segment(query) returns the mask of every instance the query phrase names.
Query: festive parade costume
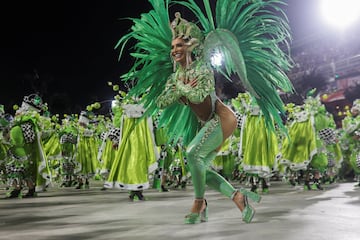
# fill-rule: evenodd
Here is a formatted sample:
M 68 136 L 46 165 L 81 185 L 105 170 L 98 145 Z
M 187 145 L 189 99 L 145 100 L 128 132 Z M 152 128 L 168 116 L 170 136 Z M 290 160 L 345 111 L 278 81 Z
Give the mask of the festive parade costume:
M 288 138 L 284 138 L 282 145 L 282 158 L 279 163 L 288 167 L 293 171 L 306 170 L 313 157 L 316 153 L 316 138 L 314 126 L 314 120 L 308 111 L 304 109 L 300 106 L 296 106 L 295 109 L 293 122 L 290 124 L 288 132 L 289 136 Z
M 333 154 L 337 153 L 336 149 L 332 149 L 330 146 L 336 144 L 336 137 L 334 128 L 335 124 L 332 118 L 329 117 L 326 111 L 325 106 L 321 105 L 320 100 L 316 99 L 311 100 L 312 104 L 308 103 L 312 109 L 311 112 L 313 112 L 315 125 L 316 136 L 317 152 L 313 158 L 310 165 L 314 173 L 314 183 L 312 188 L 321 190 L 323 189 L 320 185 L 320 177 L 325 175 L 328 169 L 329 165 L 329 158 Z M 335 155 L 333 159 L 335 162 Z M 336 150 L 332 152 L 331 150 Z M 339 161 L 341 160 L 337 159 Z
M 95 133 L 94 127 L 90 121 L 90 113 L 82 111 L 79 118 L 78 125 L 78 136 L 76 148 L 76 154 L 75 158 L 79 169 L 75 171 L 78 176 L 79 184 L 76 188 L 78 189 L 85 188 L 89 188 L 89 179 L 95 175 L 96 173 L 100 171 L 100 164 L 97 158 L 97 155 L 99 146 L 98 137 Z
M 170 0 L 162 1 L 149 0 L 154 10 L 142 15 L 140 19 L 133 19 L 134 23 L 130 33 L 121 38 L 117 46 L 123 49 L 128 40 L 133 38 L 137 41 L 132 56 L 136 58 L 135 63 L 128 73 L 123 76 L 124 81 L 136 79 L 137 83 L 129 92 L 129 96 L 139 96 L 146 94 L 141 101 L 146 109 L 145 116 L 156 114 L 160 108 L 164 108 L 160 118 L 160 126 L 167 126 L 169 134 L 169 142 L 175 144 L 181 139 L 187 149 L 186 156 L 194 187 L 195 199 L 192 212 L 184 218 L 186 223 L 196 223 L 207 220 L 207 204 L 204 198 L 205 183 L 232 199 L 242 212 L 244 222 L 251 222 L 255 210 L 247 202 L 247 196 L 256 201 L 260 200 L 259 195 L 243 190 L 237 191 L 222 177 L 214 171 L 209 169 L 210 164 L 217 154 L 216 149 L 224 141 L 223 130 L 221 115 L 216 111 L 223 106 L 215 94 L 213 70 L 211 68 L 210 58 L 216 53 L 221 53 L 224 57 L 224 70 L 219 67 L 216 69 L 229 79 L 232 74 L 238 75 L 247 89 L 254 95 L 265 117 L 266 125 L 272 129 L 272 118 L 277 122 L 281 122 L 278 112 L 283 112 L 283 106 L 275 88 L 280 88 L 285 91 L 291 91 L 292 87 L 284 71 L 290 67 L 289 58 L 280 48 L 278 44 L 287 42 L 288 26 L 284 20 L 267 10 L 267 7 L 282 11 L 275 3 L 281 3 L 280 1 L 264 2 L 260 1 L 253 4 L 248 1 L 216 1 L 216 23 L 213 18 L 210 1 L 204 0 L 205 12 L 193 1 L 176 2 L 194 13 L 205 31 L 201 31 L 195 24 L 183 20 L 178 12 L 169 29 L 169 8 Z M 186 66 L 178 66 L 175 60 L 171 65 L 172 59 L 169 55 L 169 47 L 175 39 L 186 42 Z M 198 117 L 189 105 L 204 104 L 205 100 L 207 105 L 211 107 L 209 116 L 199 121 Z M 191 86 L 186 82 L 196 80 L 196 86 Z M 236 121 L 235 116 L 225 110 L 229 115 Z
M 265 126 L 265 121 L 258 106 L 252 101 L 249 95 L 245 93 L 246 94 L 239 94 L 239 96 L 242 106 L 245 110 L 241 120 L 241 130 L 238 154 L 241 159 L 241 166 L 243 170 L 249 178 L 252 186 L 251 191 L 257 191 L 257 185 L 260 179 L 262 180 L 263 190 L 268 191 L 268 185 L 265 180 L 271 177 L 275 167 L 276 159 L 279 155 L 278 143 L 275 131 L 271 131 Z
M 116 150 L 119 144 L 120 136 L 120 128 L 116 129 L 112 127 L 108 127 L 110 129 L 101 136 L 102 140 L 99 151 L 98 155 L 98 159 L 101 165 L 101 168 L 100 173 L 102 177 L 106 179 L 111 168 L 113 160 L 115 157 Z
M 60 144 L 61 148 L 60 174 L 62 177 L 62 181 L 61 186 L 67 187 L 71 187 L 75 183 L 76 179 L 75 171 L 76 165 L 75 157 L 78 131 L 76 123 L 72 116 L 66 116 L 62 121 L 62 125 L 59 131 Z
M 56 124 L 57 120 L 56 115 L 52 118 L 46 117 L 42 117 L 42 123 L 43 127 L 42 136 L 42 140 L 47 161 L 48 161 L 48 165 L 51 172 L 53 182 L 54 181 L 58 181 L 60 177 L 60 170 L 61 152 L 61 148 L 60 139 L 58 133 L 58 128 L 57 130 L 58 125 Z
M 154 139 L 152 128 L 153 124 L 151 118 L 139 120 L 142 116 L 144 110 L 142 106 L 138 104 L 125 104 L 121 106 L 123 109 L 123 117 L 121 127 L 121 131 L 122 133 L 120 143 L 114 159 L 107 179 L 104 184 L 104 188 L 114 188 L 135 191 L 129 195 L 132 201 L 136 195 L 143 200 L 143 197 L 141 191 L 149 188 L 149 173 L 156 171 L 158 155 Z
M 342 148 L 345 153 L 346 159 L 349 163 L 353 170 L 358 181 L 357 186 L 360 186 L 360 99 L 355 100 L 351 109 L 351 115 L 344 118 L 342 126 L 344 133 L 342 137 Z
M 50 184 L 51 180 L 50 170 L 49 170 L 41 139 L 40 117 L 39 112 L 44 108 L 41 98 L 36 95 L 32 95 L 28 96 L 25 96 L 21 108 L 17 110 L 10 132 L 10 138 L 11 146 L 9 150 L 10 156 L 8 164 L 9 174 L 12 178 L 11 180 L 13 185 L 16 185 L 14 190 L 9 193 L 9 197 L 16 197 L 20 195 L 25 183 L 29 189 L 27 193 L 23 197 L 34 197 L 36 191 L 41 191 Z

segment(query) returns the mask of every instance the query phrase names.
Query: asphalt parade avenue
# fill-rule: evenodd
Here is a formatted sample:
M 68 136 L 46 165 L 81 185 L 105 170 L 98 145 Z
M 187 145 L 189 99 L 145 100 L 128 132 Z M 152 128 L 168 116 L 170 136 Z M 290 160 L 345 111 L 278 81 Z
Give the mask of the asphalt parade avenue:
M 183 224 L 183 219 L 190 209 L 193 199 L 193 188 L 189 186 L 183 190 L 172 190 L 168 192 L 160 192 L 154 189 L 144 190 L 146 201 L 129 202 L 128 191 L 112 190 L 101 191 L 101 183 L 91 183 L 90 189 L 84 190 L 78 190 L 71 188 L 50 187 L 46 192 L 40 193 L 36 198 L 16 199 L 0 199 L 0 239 L 23 240 L 49 240 L 74 239 L 81 240 L 85 239 L 98 240 L 111 239 L 134 240 L 191 239 L 226 240 L 238 239 L 255 240 L 265 239 L 274 240 L 301 240 L 305 239 L 324 240 L 360 240 L 360 188 L 355 187 L 355 182 L 334 183 L 330 185 L 325 185 L 325 190 L 321 191 L 316 190 L 304 191 L 301 186 L 293 187 L 286 183 L 279 181 L 271 183 L 270 192 L 264 195 L 261 202 L 252 204 L 257 211 L 252 223 L 246 224 L 242 222 L 240 212 L 230 200 L 211 190 L 207 190 L 206 196 L 209 208 L 209 221 L 205 223 L 190 225 Z M 4 198 L 6 189 L 2 188 L 0 192 Z

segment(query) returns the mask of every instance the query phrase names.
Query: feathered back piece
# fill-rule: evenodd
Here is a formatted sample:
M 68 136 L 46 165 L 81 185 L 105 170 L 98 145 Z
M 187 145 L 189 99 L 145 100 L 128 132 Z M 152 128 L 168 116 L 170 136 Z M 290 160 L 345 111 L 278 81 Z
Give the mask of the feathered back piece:
M 214 54 L 221 54 L 223 59 L 223 66 L 216 69 L 231 81 L 230 77 L 232 73 L 238 75 L 246 89 L 254 96 L 264 115 L 268 127 L 273 128 L 271 117 L 278 124 L 282 127 L 282 122 L 279 113 L 284 113 L 283 103 L 278 94 L 278 90 L 285 92 L 293 92 L 293 86 L 285 73 L 291 68 L 291 60 L 287 54 L 281 47 L 289 49 L 289 42 L 291 38 L 287 17 L 281 8 L 284 3 L 280 0 L 271 0 L 267 1 L 257 0 L 217 0 L 215 6 L 215 11 L 212 8 L 209 0 L 203 0 L 203 9 L 193 0 L 186 1 L 177 1 L 175 2 L 188 8 L 195 14 L 204 30 L 206 36 L 203 46 L 203 56 L 205 60 L 209 61 Z M 215 12 L 215 19 L 213 16 L 213 12 Z

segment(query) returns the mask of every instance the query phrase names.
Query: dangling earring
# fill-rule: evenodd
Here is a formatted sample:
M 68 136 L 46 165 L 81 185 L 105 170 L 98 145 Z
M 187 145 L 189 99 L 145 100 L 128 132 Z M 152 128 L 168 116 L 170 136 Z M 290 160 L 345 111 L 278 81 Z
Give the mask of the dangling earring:
M 177 72 L 176 71 L 177 64 L 176 61 L 173 60 L 173 72 Z
M 191 53 L 187 51 L 186 54 L 186 69 L 189 69 L 189 66 L 191 62 Z
M 170 58 L 173 64 L 173 72 L 177 71 L 176 70 L 176 62 L 173 58 L 171 52 L 170 54 Z

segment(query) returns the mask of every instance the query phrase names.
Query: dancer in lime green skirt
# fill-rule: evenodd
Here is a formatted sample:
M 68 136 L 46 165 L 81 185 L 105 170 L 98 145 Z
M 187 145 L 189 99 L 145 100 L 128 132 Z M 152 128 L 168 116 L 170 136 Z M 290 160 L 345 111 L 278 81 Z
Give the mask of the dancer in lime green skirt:
M 353 103 L 353 105 L 350 110 L 351 114 L 350 114 L 343 120 L 342 127 L 344 131 L 342 138 L 342 142 L 343 150 L 346 154 L 347 160 L 349 164 L 352 168 L 357 179 L 356 187 L 360 187 L 360 99 L 356 99 Z
M 139 200 L 145 200 L 142 192 L 150 187 L 149 178 L 149 174 L 155 171 L 157 164 L 158 154 L 152 129 L 152 119 L 141 119 L 144 109 L 140 104 L 132 103 L 122 104 L 123 113 L 121 127 L 121 134 L 118 148 L 116 151 L 114 159 L 108 176 L 104 184 L 104 188 L 115 188 L 130 191 L 129 199 L 134 201 L 136 196 Z
M 243 107 L 247 109 L 242 119 L 243 123 L 241 130 L 241 137 L 239 149 L 239 154 L 242 158 L 242 166 L 243 170 L 247 175 L 251 184 L 251 191 L 257 192 L 261 182 L 262 189 L 264 193 L 267 193 L 269 189 L 268 179 L 272 176 L 276 162 L 276 158 L 279 154 L 278 140 L 275 131 L 271 131 L 265 127 L 265 119 L 261 112 L 259 107 L 254 100 L 249 97 L 247 93 L 245 93 L 238 96 L 242 102 Z
M 99 143 L 97 139 L 97 135 L 95 133 L 95 126 L 90 120 L 94 117 L 92 112 L 86 111 L 82 111 L 79 117 L 78 124 L 78 132 L 77 139 L 76 152 L 75 159 L 78 165 L 75 171 L 77 175 L 78 179 L 78 185 L 75 189 L 89 189 L 90 185 L 89 179 L 93 177 L 93 176 L 100 171 L 100 164 L 97 158 Z
M 21 107 L 17 110 L 10 131 L 10 140 L 11 146 L 9 150 L 10 155 L 9 164 L 11 169 L 18 170 L 21 171 L 15 171 L 11 174 L 12 178 L 13 188 L 8 195 L 9 198 L 20 197 L 22 196 L 22 189 L 27 186 L 28 192 L 22 197 L 33 197 L 36 195 L 36 191 L 41 190 L 51 182 L 51 177 L 50 172 L 41 140 L 41 119 L 40 114 L 46 107 L 39 96 L 35 94 L 32 94 L 24 97 Z

